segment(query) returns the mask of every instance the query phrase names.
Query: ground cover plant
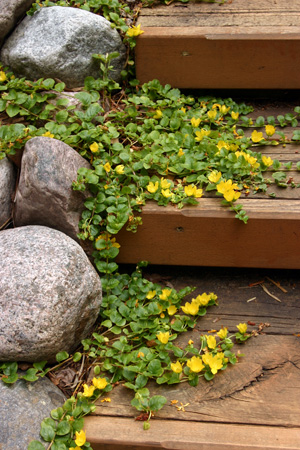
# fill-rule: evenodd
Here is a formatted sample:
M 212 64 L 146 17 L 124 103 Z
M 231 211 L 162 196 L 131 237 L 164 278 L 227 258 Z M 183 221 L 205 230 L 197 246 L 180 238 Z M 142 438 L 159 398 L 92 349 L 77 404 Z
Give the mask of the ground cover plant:
M 0 110 L 1 116 L 0 139 L 0 158 L 19 152 L 28 140 L 36 136 L 59 139 L 72 147 L 91 163 L 91 169 L 81 168 L 72 188 L 90 192 L 79 226 L 81 238 L 94 242 L 94 261 L 102 280 L 103 300 L 98 322 L 93 335 L 84 341 L 76 353 L 69 355 L 62 350 L 57 356 L 57 365 L 51 368 L 46 361 L 36 363 L 19 376 L 17 363 L 0 363 L 0 378 L 7 384 L 13 383 L 20 377 L 28 381 L 34 381 L 63 367 L 73 366 L 79 374 L 69 399 L 41 423 L 41 436 L 52 450 L 90 448 L 83 429 L 83 417 L 95 409 L 95 401 L 101 396 L 103 402 L 110 402 L 108 394 L 117 383 L 122 383 L 133 392 L 132 406 L 144 414 L 144 428 L 148 430 L 150 417 L 166 403 L 164 396 L 151 396 L 147 386 L 149 379 L 159 384 L 174 384 L 184 382 L 196 387 L 200 377 L 210 380 L 229 365 L 237 362 L 233 344 L 245 342 L 251 335 L 244 323 L 237 324 L 237 333 L 229 335 L 226 328 L 198 337 L 197 342 L 190 341 L 184 349 L 176 345 L 177 335 L 195 326 L 197 320 L 206 314 L 207 308 L 217 306 L 217 294 L 203 293 L 193 297 L 193 288 L 188 287 L 179 291 L 152 282 L 143 277 L 142 269 L 147 264 L 142 261 L 131 275 L 118 273 L 118 266 L 115 260 L 119 252 L 117 234 L 123 227 L 135 233 L 143 222 L 140 213 L 145 202 L 154 201 L 163 207 L 170 203 L 179 208 L 198 204 L 202 196 L 212 193 L 246 225 L 248 218 L 241 201 L 242 195 L 266 191 L 269 185 L 297 188 L 287 177 L 280 162 L 263 155 L 263 146 L 300 142 L 300 134 L 297 129 L 289 139 L 284 132 L 285 125 L 297 127 L 300 113 L 300 106 L 284 116 L 251 119 L 248 115 L 253 108 L 232 100 L 206 96 L 196 98 L 155 80 L 141 86 L 134 76 L 133 51 L 136 37 L 143 32 L 135 23 L 140 5 L 123 3 L 116 0 L 77 0 L 33 3 L 31 13 L 40 8 L 55 5 L 79 7 L 104 15 L 120 32 L 128 49 L 128 63 L 120 83 L 110 80 L 111 62 L 117 55 L 93 55 L 99 62 L 99 78 L 87 77 L 83 88 L 74 94 L 81 107 L 70 106 L 65 84 L 52 79 L 28 80 L 16 77 L 5 67 L 0 67 Z M 28 450 L 37 450 L 45 448 L 39 441 L 33 441 Z M 292 163 L 285 163 L 284 168 L 290 170 Z

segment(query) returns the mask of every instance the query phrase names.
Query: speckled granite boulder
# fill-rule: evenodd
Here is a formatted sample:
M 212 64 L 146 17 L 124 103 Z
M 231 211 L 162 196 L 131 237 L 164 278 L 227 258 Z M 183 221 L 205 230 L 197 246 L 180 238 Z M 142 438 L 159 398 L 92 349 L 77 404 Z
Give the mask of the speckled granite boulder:
M 0 226 L 6 222 L 11 217 L 12 207 L 12 196 L 14 192 L 15 186 L 16 175 L 14 167 L 12 163 L 6 158 L 0 160 Z
M 56 229 L 66 234 L 79 243 L 77 236 L 79 232 L 78 226 L 84 206 L 85 199 L 89 196 L 88 192 L 73 191 L 72 186 L 72 181 L 77 179 L 77 170 L 81 167 L 91 168 L 90 164 L 68 145 L 58 140 L 46 137 L 36 137 L 26 143 L 21 165 L 21 173 L 15 198 L 14 221 L 16 227 L 27 225 L 42 225 Z M 79 242 L 90 256 L 93 250 L 90 240 Z
M 0 445 L 0 450 L 25 450 L 33 439 L 43 442 L 40 436 L 40 426 L 43 419 L 49 416 L 51 410 L 60 407 L 64 403 L 65 399 L 61 391 L 47 378 L 44 378 L 32 383 L 21 380 L 12 385 L 6 385 L 0 381 L 0 412 L 1 422 Z
M 0 232 L 0 252 L 1 256 L 0 279 L 0 361 L 39 361 L 44 360 L 55 361 L 55 355 L 60 351 L 64 350 L 71 352 L 79 345 L 80 341 L 88 336 L 97 318 L 102 298 L 102 292 L 100 278 L 80 246 L 66 235 L 56 230 L 40 226 L 29 226 L 5 230 Z
M 1 0 L 0 5 L 0 48 L 5 37 L 12 31 L 18 22 L 30 7 L 34 0 Z
M 83 86 L 85 77 L 91 76 L 99 79 L 99 62 L 92 58 L 92 54 L 104 54 L 117 52 L 121 55 L 112 61 L 115 70 L 110 73 L 113 79 L 118 80 L 125 64 L 126 52 L 125 47 L 117 31 L 111 28 L 110 22 L 100 16 L 84 10 L 76 8 L 55 6 L 43 8 L 30 17 L 26 17 L 7 40 L 2 49 L 0 58 L 4 64 L 9 66 L 17 76 L 24 76 L 30 79 L 47 78 L 57 78 L 66 83 L 69 88 Z

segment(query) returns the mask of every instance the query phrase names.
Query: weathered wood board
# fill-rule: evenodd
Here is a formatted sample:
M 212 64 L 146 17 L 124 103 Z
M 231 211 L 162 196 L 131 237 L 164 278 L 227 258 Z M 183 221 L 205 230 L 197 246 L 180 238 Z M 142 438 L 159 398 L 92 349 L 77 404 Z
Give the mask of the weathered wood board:
M 136 49 L 136 59 L 137 77 L 142 83 L 157 78 L 163 84 L 169 83 L 174 87 L 186 88 L 277 89 L 300 89 L 300 74 L 298 69 L 300 64 L 300 0 L 277 1 L 273 0 L 233 0 L 221 5 L 217 3 L 191 2 L 184 4 L 175 2 L 167 6 L 159 6 L 152 8 L 142 8 L 138 22 L 145 33 L 138 37 Z
M 161 207 L 154 203 L 148 203 L 143 207 L 142 216 L 143 224 L 135 234 L 122 230 L 118 236 L 121 246 L 118 263 L 135 263 L 144 259 L 154 264 L 197 266 L 247 267 L 300 269 L 300 188 L 280 188 L 272 184 L 265 193 L 241 197 L 238 202 L 242 203 L 249 216 L 247 225 L 235 218 L 233 212 L 221 205 L 221 200 L 210 193 L 199 199 L 198 206 L 187 206 L 182 209 L 173 206 Z M 292 169 L 287 172 L 287 179 L 292 179 L 296 184 L 300 184 L 300 173 L 295 166 L 300 159 L 300 146 L 293 144 L 284 146 L 257 147 L 257 150 L 283 163 L 293 161 Z M 253 117 L 284 114 L 293 111 L 292 107 L 286 107 L 280 106 L 253 112 Z M 283 129 L 289 139 L 292 135 L 292 128 Z M 267 172 L 265 178 L 270 178 L 272 174 Z M 276 194 L 276 198 L 268 197 L 272 193 Z M 246 131 L 251 134 L 252 129 Z
M 300 450 L 300 310 L 299 306 L 300 284 L 299 272 L 259 271 L 227 269 L 165 268 L 165 273 L 171 273 L 171 277 L 162 277 L 160 281 L 167 280 L 167 285 L 179 289 L 188 284 L 197 287 L 192 297 L 205 292 L 215 292 L 219 298 L 219 306 L 211 308 L 205 317 L 199 319 L 196 329 L 182 334 L 176 341 L 178 345 L 184 345 L 192 338 L 195 346 L 199 344 L 199 336 L 213 329 L 218 330 L 223 326 L 228 327 L 230 333 L 235 333 L 237 323 L 250 321 L 249 330 L 255 329 L 260 323 L 269 324 L 262 333 L 245 344 L 234 347 L 235 351 L 244 354 L 237 364 L 218 374 L 211 383 L 202 379 L 195 389 L 185 384 L 166 386 L 150 385 L 151 395 L 158 394 L 166 396 L 168 401 L 165 407 L 156 414 L 149 431 L 143 431 L 141 422 L 132 420 L 139 414 L 130 405 L 132 392 L 120 385 L 115 388 L 110 395 L 111 403 L 99 403 L 95 414 L 85 421 L 88 438 L 92 440 L 94 450 L 117 449 L 153 450 L 159 448 L 189 450 L 227 450 L 232 449 L 255 450 L 278 449 Z M 282 302 L 269 296 L 257 282 L 264 281 L 266 288 Z M 171 400 L 178 400 L 178 405 L 183 404 L 185 411 L 178 411 L 175 405 L 171 405 Z M 270 279 L 279 282 L 284 294 Z M 150 275 L 150 279 L 157 282 L 156 275 Z

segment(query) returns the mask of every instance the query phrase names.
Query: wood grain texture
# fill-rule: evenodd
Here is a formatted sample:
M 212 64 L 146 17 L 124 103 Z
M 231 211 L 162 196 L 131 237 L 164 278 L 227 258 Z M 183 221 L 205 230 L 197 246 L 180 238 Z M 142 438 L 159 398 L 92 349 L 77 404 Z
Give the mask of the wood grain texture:
M 235 345 L 233 351 L 244 354 L 237 364 L 216 375 L 212 382 L 201 381 L 195 389 L 185 384 L 168 386 L 149 385 L 151 395 L 158 394 L 167 396 L 168 401 L 164 408 L 154 416 L 149 432 L 142 429 L 142 423 L 132 420 L 139 414 L 130 405 L 133 393 L 119 384 L 110 394 L 111 403 L 98 403 L 96 414 L 85 419 L 86 436 L 92 443 L 94 450 L 120 450 L 124 449 L 147 450 L 162 449 L 199 450 L 261 450 L 300 449 L 300 359 L 299 344 L 300 308 L 299 303 L 300 281 L 298 272 L 233 270 L 229 269 L 167 269 L 160 276 L 148 268 L 147 278 L 155 282 L 163 282 L 166 286 L 180 289 L 188 285 L 195 286 L 195 290 L 188 299 L 204 292 L 215 292 L 218 296 L 219 306 L 210 308 L 206 316 L 199 320 L 195 329 L 182 334 L 176 339 L 176 345 L 185 346 L 191 338 L 194 342 L 194 346 L 199 347 L 199 336 L 227 326 L 230 334 L 236 332 L 236 324 L 250 321 L 249 331 L 256 329 L 260 323 L 270 323 L 269 327 L 264 328 L 264 333 L 253 338 L 244 345 Z M 281 298 L 281 304 L 265 293 L 257 282 L 263 281 L 270 292 Z M 185 404 L 185 411 L 180 411 L 170 402 L 175 399 Z M 273 283 L 279 282 L 285 293 Z M 248 302 L 253 296 L 255 300 Z
M 300 438 L 299 429 L 292 428 L 288 429 L 262 426 L 209 424 L 210 423 L 189 422 L 189 426 L 177 420 L 155 420 L 147 432 L 143 430 L 140 422 L 135 422 L 130 419 L 105 417 L 89 417 L 84 420 L 88 439 L 93 438 L 93 450 L 120 450 L 124 449 L 137 450 L 155 450 L 159 449 L 174 450 L 275 450 L 300 450 Z
M 157 77 L 162 84 L 170 83 L 173 87 L 190 88 L 249 88 L 298 89 L 300 85 L 300 75 L 298 69 L 300 61 L 300 9 L 298 0 L 278 4 L 276 1 L 262 2 L 257 0 L 249 2 L 238 0 L 221 5 L 214 3 L 194 3 L 182 4 L 174 3 L 170 5 L 142 9 L 138 22 L 145 33 L 137 39 L 136 56 L 137 78 L 143 83 Z

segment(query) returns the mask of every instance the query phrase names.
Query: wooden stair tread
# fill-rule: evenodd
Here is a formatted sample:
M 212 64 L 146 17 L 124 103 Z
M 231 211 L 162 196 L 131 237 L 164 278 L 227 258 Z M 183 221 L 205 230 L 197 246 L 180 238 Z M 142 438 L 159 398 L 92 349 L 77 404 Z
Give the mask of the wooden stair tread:
M 199 341 L 199 335 L 224 326 L 228 327 L 229 333 L 234 333 L 239 322 L 250 322 L 256 326 L 249 326 L 250 331 L 260 323 L 270 323 L 264 330 L 265 334 L 253 338 L 244 345 L 234 346 L 234 350 L 244 354 L 237 364 L 217 375 L 211 383 L 201 379 L 198 386 L 193 388 L 185 383 L 171 386 L 148 384 L 152 395 L 165 395 L 168 401 L 164 408 L 155 415 L 149 431 L 143 431 L 141 422 L 133 420 L 139 413 L 129 405 L 133 393 L 119 384 L 110 394 L 111 403 L 98 402 L 96 412 L 85 420 L 85 428 L 95 450 L 118 449 L 153 450 L 159 448 L 189 450 L 225 450 L 241 448 L 245 450 L 287 449 L 292 450 L 300 450 L 300 377 L 299 326 L 300 312 L 298 304 L 299 280 L 296 275 L 278 273 L 273 275 L 288 292 L 284 293 L 269 282 L 268 290 L 279 297 L 281 303 L 268 296 L 259 285 L 250 284 L 261 279 L 262 275 L 244 271 L 237 274 L 227 268 L 227 272 L 194 272 L 189 276 L 187 269 L 179 276 L 173 275 L 170 280 L 177 290 L 189 284 L 196 287 L 195 295 L 204 292 L 215 292 L 219 297 L 219 306 L 210 308 L 205 317 L 199 319 L 195 329 L 182 334 L 176 340 L 176 345 L 185 346 L 189 339 L 193 339 L 196 346 Z M 170 402 L 175 399 L 185 405 L 185 411 L 180 411 Z M 255 298 L 252 302 L 248 302 L 249 298 Z
M 292 0 L 279 4 L 275 1 L 259 0 L 252 0 L 250 5 L 247 0 L 240 0 L 222 4 L 201 2 L 173 3 L 168 6 L 158 6 L 154 8 L 143 8 L 137 22 L 145 32 L 138 37 L 136 51 L 137 78 L 142 82 L 157 78 L 163 84 L 170 83 L 173 87 L 188 88 L 249 88 L 300 89 L 300 75 L 298 69 L 300 61 L 300 0 Z

